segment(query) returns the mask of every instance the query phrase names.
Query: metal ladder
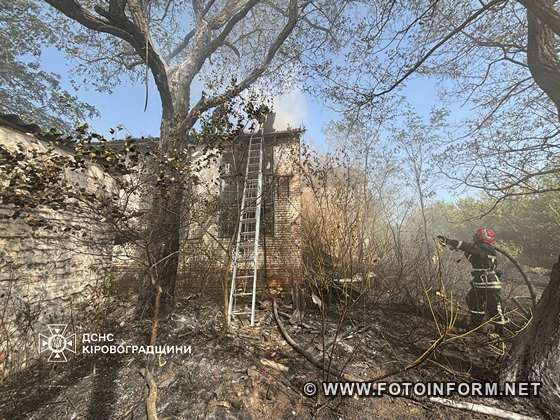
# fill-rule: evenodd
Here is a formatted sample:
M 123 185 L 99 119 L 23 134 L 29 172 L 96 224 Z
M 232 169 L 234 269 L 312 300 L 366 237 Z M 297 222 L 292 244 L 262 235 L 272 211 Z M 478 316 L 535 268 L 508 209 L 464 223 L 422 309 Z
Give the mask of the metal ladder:
M 251 327 L 255 322 L 255 312 L 258 260 L 262 189 L 263 179 L 262 175 L 263 163 L 263 148 L 264 136 L 262 128 L 260 134 L 251 136 L 249 142 L 239 222 L 232 264 L 232 276 L 228 312 L 228 322 L 230 322 L 233 316 L 250 315 Z M 239 309 L 237 299 L 251 296 L 251 310 Z

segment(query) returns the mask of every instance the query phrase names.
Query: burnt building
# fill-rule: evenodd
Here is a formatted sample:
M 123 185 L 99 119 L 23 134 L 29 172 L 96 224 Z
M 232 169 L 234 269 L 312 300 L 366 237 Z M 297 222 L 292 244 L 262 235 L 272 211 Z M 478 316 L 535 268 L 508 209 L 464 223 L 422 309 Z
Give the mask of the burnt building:
M 190 195 L 190 203 L 186 203 L 187 212 L 180 271 L 187 285 L 203 288 L 216 286 L 222 287 L 217 274 L 231 271 L 231 263 L 228 259 L 234 252 L 239 227 L 240 211 L 247 169 L 250 141 L 257 137 L 262 138 L 262 184 L 260 214 L 260 228 L 258 244 L 258 273 L 259 287 L 287 285 L 301 280 L 301 179 L 299 173 L 300 139 L 303 130 L 274 131 L 272 115 L 264 126 L 262 132 L 245 133 L 223 150 L 219 160 L 201 171 L 200 180 Z M 208 197 L 214 197 L 213 205 L 208 204 Z

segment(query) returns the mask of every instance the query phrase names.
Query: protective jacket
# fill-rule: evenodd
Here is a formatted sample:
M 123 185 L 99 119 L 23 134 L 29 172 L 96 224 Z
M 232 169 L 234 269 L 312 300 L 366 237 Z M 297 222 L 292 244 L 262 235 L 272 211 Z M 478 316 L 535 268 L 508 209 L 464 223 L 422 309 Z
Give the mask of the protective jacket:
M 483 322 L 484 318 L 493 319 L 493 321 L 498 327 L 499 332 L 503 332 L 503 325 L 509 323 L 502 311 L 502 305 L 500 296 L 501 282 L 497 270 L 497 253 L 494 247 L 488 244 L 480 242 L 471 243 L 444 238 L 446 245 L 455 250 L 459 250 L 464 252 L 465 256 L 472 266 L 472 272 L 471 289 L 467 294 L 466 299 L 471 315 L 471 325 L 475 326 Z
M 471 264 L 473 268 L 471 272 L 472 278 L 472 287 L 478 289 L 501 289 L 501 282 L 496 270 L 497 268 L 497 253 L 493 246 L 483 243 L 472 243 L 457 241 L 456 249 L 463 251 L 466 258 Z

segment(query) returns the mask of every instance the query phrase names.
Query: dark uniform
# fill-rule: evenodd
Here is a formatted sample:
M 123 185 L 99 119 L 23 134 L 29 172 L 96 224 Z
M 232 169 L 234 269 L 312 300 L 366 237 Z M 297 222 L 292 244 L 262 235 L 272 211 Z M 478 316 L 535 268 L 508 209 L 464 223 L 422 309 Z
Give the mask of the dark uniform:
M 476 327 L 485 321 L 485 319 L 492 319 L 496 326 L 496 331 L 501 334 L 503 331 L 503 326 L 508 322 L 504 316 L 502 310 L 502 304 L 500 296 L 501 286 L 500 278 L 496 272 L 497 264 L 497 253 L 494 247 L 488 244 L 480 242 L 470 243 L 439 237 L 441 241 L 452 249 L 463 251 L 466 257 L 472 266 L 471 276 L 472 274 L 471 288 L 466 297 L 467 304 L 471 315 L 471 327 Z

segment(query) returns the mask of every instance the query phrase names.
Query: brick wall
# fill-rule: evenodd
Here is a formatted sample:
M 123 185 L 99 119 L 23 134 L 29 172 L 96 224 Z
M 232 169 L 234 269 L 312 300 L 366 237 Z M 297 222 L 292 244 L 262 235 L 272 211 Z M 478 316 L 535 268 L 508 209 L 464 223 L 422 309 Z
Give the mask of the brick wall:
M 301 180 L 298 169 L 300 149 L 299 132 L 273 132 L 266 135 L 265 142 L 273 143 L 274 167 L 274 230 L 274 235 L 260 235 L 259 258 L 259 279 L 261 287 L 284 285 L 301 280 Z M 208 204 L 219 197 L 220 188 L 218 182 L 220 175 L 217 169 L 219 164 L 202 170 L 200 177 L 201 181 L 189 199 L 196 209 L 186 219 L 180 270 L 183 284 L 196 291 L 214 291 L 222 288 L 223 270 L 226 265 L 228 250 L 231 255 L 231 239 L 220 237 L 215 210 Z M 222 274 L 216 276 L 216 269 Z
M 111 260 L 112 242 L 102 221 L 94 214 L 78 210 L 79 204 L 71 210 L 54 210 L 42 207 L 23 213 L 16 218 L 11 218 L 16 208 L 12 205 L 7 205 L 2 201 L 0 207 L 0 304 L 2 310 L 0 326 L 0 378 L 6 376 L 8 372 L 21 369 L 37 357 L 37 333 L 43 331 L 47 323 L 69 323 L 71 318 L 79 315 L 71 311 L 77 311 L 80 304 L 90 296 L 90 292 L 106 279 Z M 32 151 L 45 152 L 49 147 L 45 141 L 12 127 L 0 126 L 0 145 L 10 151 L 20 150 L 31 155 Z M 77 183 L 88 191 L 102 194 L 110 189 L 110 179 L 99 167 L 91 166 L 84 173 L 68 172 L 63 176 L 67 182 Z M 58 148 L 53 152 L 61 156 L 69 156 L 69 152 Z M 68 228 L 74 225 L 78 230 Z

